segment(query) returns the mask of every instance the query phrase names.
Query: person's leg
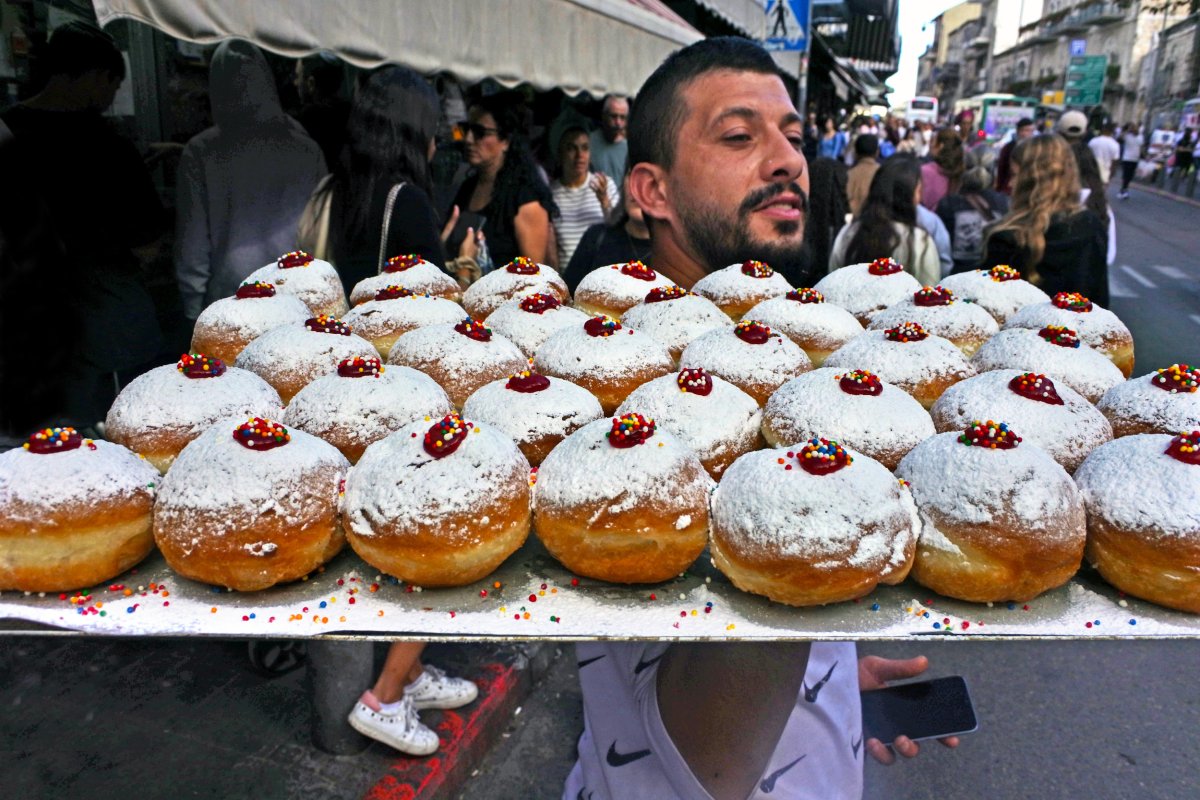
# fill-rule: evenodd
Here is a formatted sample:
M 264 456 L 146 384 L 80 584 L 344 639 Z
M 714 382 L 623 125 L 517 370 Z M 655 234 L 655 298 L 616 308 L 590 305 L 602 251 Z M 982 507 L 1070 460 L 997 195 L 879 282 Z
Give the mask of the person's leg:
M 396 702 L 400 700 L 406 687 L 422 675 L 423 668 L 420 662 L 420 656 L 425 646 L 425 642 L 393 642 L 390 646 L 383 668 L 371 692 L 382 703 L 387 704 Z
M 414 669 L 421 675 L 419 658 L 425 644 L 420 642 L 396 642 L 391 645 L 383 668 L 373 688 L 364 692 L 348 717 L 349 724 L 360 733 L 410 755 L 419 756 L 429 755 L 439 749 L 438 735 L 420 722 L 415 705 L 404 689 L 411 681 L 410 674 Z

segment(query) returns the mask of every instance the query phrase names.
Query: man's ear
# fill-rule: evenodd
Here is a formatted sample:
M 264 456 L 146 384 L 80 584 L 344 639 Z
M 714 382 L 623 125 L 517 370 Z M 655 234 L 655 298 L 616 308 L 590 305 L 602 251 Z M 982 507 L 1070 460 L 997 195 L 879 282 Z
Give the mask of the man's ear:
M 657 219 L 670 219 L 674 216 L 669 197 L 665 170 L 658 165 L 646 162 L 635 164 L 631 171 L 628 180 L 628 191 L 645 216 Z

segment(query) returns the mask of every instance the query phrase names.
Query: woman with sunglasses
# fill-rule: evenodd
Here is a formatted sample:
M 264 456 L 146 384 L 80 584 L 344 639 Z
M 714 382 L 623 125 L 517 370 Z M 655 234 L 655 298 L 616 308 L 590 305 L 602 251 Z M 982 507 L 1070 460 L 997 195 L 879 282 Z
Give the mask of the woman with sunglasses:
M 484 217 L 484 228 L 493 263 L 499 268 L 521 255 L 538 262 L 554 264 L 557 255 L 552 250 L 551 221 L 557 212 L 549 187 L 539 174 L 524 134 L 519 102 L 510 92 L 482 98 L 468 110 L 469 121 L 462 129 L 465 134 L 466 159 L 473 169 L 457 193 L 452 218 L 463 210 Z

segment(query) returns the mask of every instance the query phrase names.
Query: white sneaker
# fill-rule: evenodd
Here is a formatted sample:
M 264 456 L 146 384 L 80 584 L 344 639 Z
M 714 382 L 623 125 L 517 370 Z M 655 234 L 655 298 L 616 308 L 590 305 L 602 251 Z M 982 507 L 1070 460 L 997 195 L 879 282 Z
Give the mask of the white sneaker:
M 440 744 L 437 734 L 419 721 L 417 710 L 408 696 L 404 695 L 394 713 L 385 713 L 372 693 L 368 690 L 364 693 L 348 717 L 349 725 L 364 735 L 412 756 L 425 756 L 434 753 Z
M 455 709 L 466 705 L 475 700 L 478 695 L 477 686 L 469 680 L 447 676 L 445 672 L 431 664 L 425 664 L 423 674 L 405 688 L 404 693 L 406 698 L 411 698 L 416 710 L 431 709 Z

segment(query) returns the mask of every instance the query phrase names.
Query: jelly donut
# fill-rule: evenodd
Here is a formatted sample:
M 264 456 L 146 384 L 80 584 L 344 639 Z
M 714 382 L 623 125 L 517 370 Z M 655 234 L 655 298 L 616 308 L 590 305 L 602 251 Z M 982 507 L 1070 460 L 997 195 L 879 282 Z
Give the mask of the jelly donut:
M 814 289 L 802 288 L 757 304 L 746 315 L 790 339 L 802 348 L 815 367 L 821 367 L 828 355 L 862 333 L 864 328 L 853 315 L 842 307 L 826 302 L 822 294 Z
M 335 371 L 342 360 L 355 357 L 370 358 L 376 356 L 376 350 L 370 342 L 352 333 L 350 326 L 335 318 L 321 316 L 306 320 L 301 324 L 291 324 L 278 327 L 260 336 L 244 349 L 235 363 L 237 367 L 255 373 L 275 389 L 285 404 L 303 387 L 318 377 Z
M 570 298 L 568 287 L 560 275 L 551 267 L 521 256 L 506 265 L 483 276 L 463 292 L 462 303 L 468 314 L 477 319 L 484 319 L 507 301 L 536 293 L 552 294 L 562 303 L 568 302 Z
M 309 307 L 297 297 L 276 292 L 274 285 L 261 282 L 241 284 L 234 296 L 217 300 L 202 311 L 195 324 L 191 344 L 191 351 L 204 353 L 232 364 L 246 345 L 265 332 L 285 324 L 300 323 L 312 316 Z
M 1016 369 L 1045 375 L 1074 389 L 1092 403 L 1097 403 L 1107 390 L 1121 383 L 1125 379 L 1120 370 L 1105 356 L 1082 344 L 1074 331 L 1058 326 L 1048 326 L 1039 330 L 1016 328 L 1003 330 L 991 339 L 976 353 L 971 362 L 979 372 L 1003 369 Z
M 374 298 L 356 306 L 347 313 L 345 321 L 374 345 L 381 358 L 387 358 L 396 340 L 405 333 L 430 325 L 455 324 L 464 317 L 462 306 L 447 299 L 413 291 L 404 286 L 390 285 L 378 291 Z
M 716 329 L 733 327 L 728 316 L 709 300 L 677 286 L 653 288 L 642 301 L 628 309 L 621 318 L 622 324 L 647 334 L 667 345 L 673 359 L 678 360 L 686 346 L 703 334 Z
M 876 313 L 908 297 L 921 288 L 921 284 L 892 258 L 882 258 L 869 263 L 849 265 L 835 270 L 824 277 L 813 287 L 824 296 L 825 300 L 846 309 L 865 327 Z
M 304 251 L 293 251 L 280 256 L 275 263 L 269 264 L 254 271 L 246 279 L 247 283 L 271 283 L 279 292 L 295 296 L 307 305 L 313 315 L 341 316 L 349 309 L 340 276 L 329 262 L 314 258 Z
M 410 367 L 426 374 L 445 390 L 455 408 L 461 408 L 469 396 L 484 385 L 523 370 L 529 361 L 514 344 L 503 337 L 496 335 L 483 323 L 468 318 L 451 325 L 432 325 L 409 332 L 396 339 L 387 363 Z
M 455 302 L 461 301 L 462 291 L 457 281 L 438 266 L 416 254 L 405 254 L 389 258 L 378 275 L 365 278 L 357 283 L 350 292 L 350 306 L 356 306 L 374 299 L 379 292 L 391 285 L 401 285 L 415 293 L 426 294 Z
M 733 264 L 708 274 L 693 285 L 693 292 L 710 300 L 735 321 L 741 320 L 751 308 L 764 301 L 786 295 L 792 288 L 783 276 L 761 261 L 749 260 L 740 264 Z
M 623 264 L 613 264 L 595 269 L 585 275 L 576 288 L 574 301 L 577 308 L 591 316 L 604 315 L 619 318 L 628 310 L 643 300 L 652 289 L 671 287 L 673 283 L 640 261 L 633 261 Z
M 711 374 L 723 378 L 751 396 L 761 406 L 774 391 L 787 380 L 810 370 L 812 365 L 805 353 L 798 345 L 755 320 L 743 319 L 732 328 L 721 328 L 703 335 L 689 344 L 680 357 L 680 367 L 684 369 L 702 368 Z
M 944 338 L 959 348 L 968 360 L 989 338 L 998 332 L 999 327 L 991 315 L 974 303 L 958 301 L 950 290 L 938 286 L 922 288 L 909 297 L 877 313 L 867 327 L 871 330 L 884 330 L 898 326 L 906 322 L 916 323 L 929 333 Z
M 553 293 L 533 293 L 521 298 L 506 301 L 488 316 L 483 322 L 495 332 L 511 341 L 530 359 L 550 335 L 561 328 L 573 325 L 582 325 L 588 316 L 577 309 L 563 305 Z
M 1194 430 L 1200 427 L 1200 369 L 1186 364 L 1173 365 L 1116 385 L 1106 391 L 1096 406 L 1112 423 L 1115 437 L 1119 437 L 1142 433 L 1172 433 L 1183 430 Z
M 1004 325 L 1009 317 L 1025 306 L 1045 302 L 1050 299 L 1046 293 L 1031 283 L 1022 279 L 1018 271 L 1005 265 L 950 275 L 941 280 L 941 287 L 953 292 L 957 299 L 977 304 L 991 315 L 999 325 Z
M 846 370 L 865 369 L 912 395 L 927 410 L 948 387 L 961 380 L 975 375 L 976 371 L 966 359 L 960 350 L 947 340 L 928 333 L 917 323 L 904 323 L 896 327 L 885 330 L 870 330 L 849 342 L 826 359 L 825 367 L 837 367 Z
M 1082 343 L 1108 357 L 1121 371 L 1125 379 L 1131 375 L 1134 364 L 1134 345 L 1132 335 L 1123 322 L 1112 312 L 1094 304 L 1087 298 L 1077 293 L 1059 292 L 1050 301 L 1025 306 L 1008 318 L 1004 325 L 1004 329 L 1023 328 L 1039 330 L 1047 326 L 1055 325 L 1074 330 Z

